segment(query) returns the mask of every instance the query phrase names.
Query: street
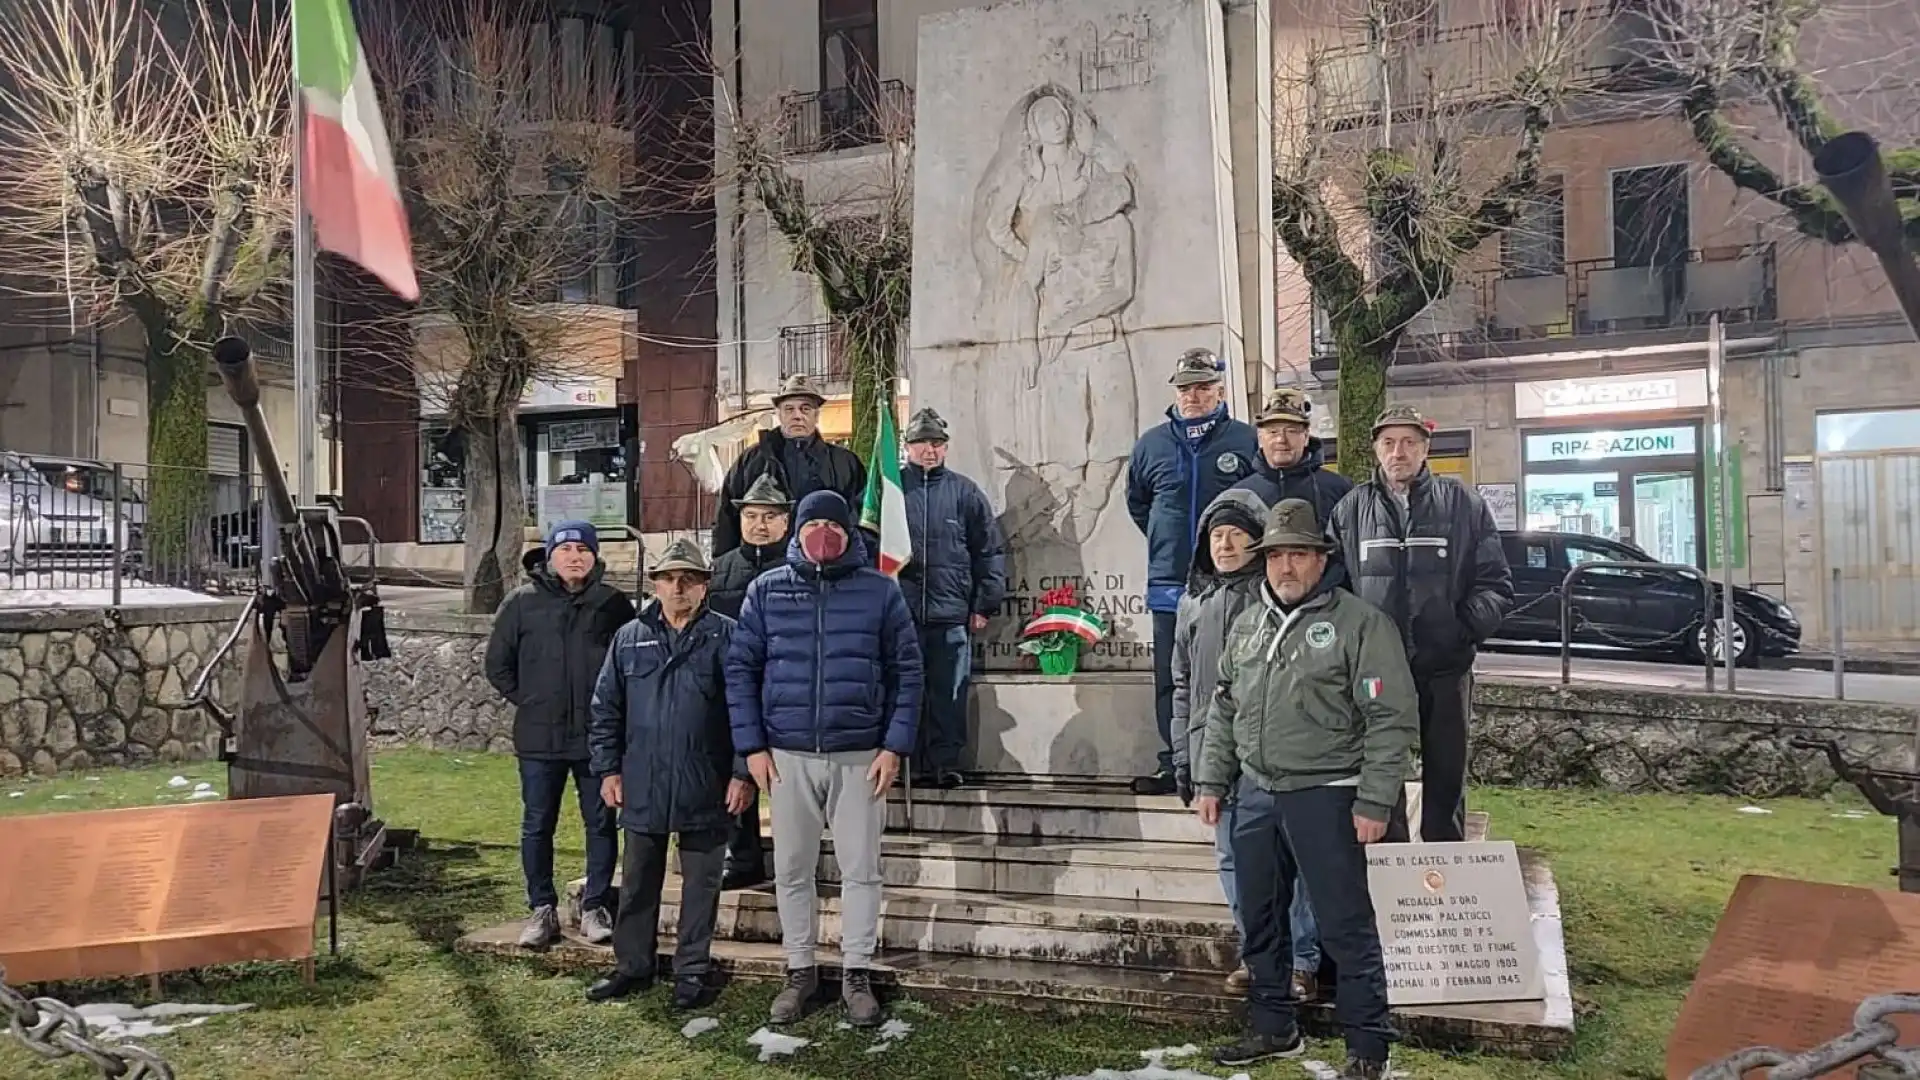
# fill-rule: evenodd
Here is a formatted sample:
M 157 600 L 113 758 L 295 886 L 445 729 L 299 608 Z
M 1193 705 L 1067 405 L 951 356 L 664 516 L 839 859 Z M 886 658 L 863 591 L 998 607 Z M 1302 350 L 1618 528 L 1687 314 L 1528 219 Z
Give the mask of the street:
M 1700 690 L 1704 688 L 1704 667 L 1697 665 L 1614 659 L 1576 653 L 1572 661 L 1572 676 L 1575 681 L 1613 683 L 1643 688 Z M 1834 698 L 1834 680 L 1830 671 L 1739 668 L 1736 674 L 1736 693 L 1820 698 Z M 1560 676 L 1560 658 L 1557 652 L 1482 652 L 1474 668 L 1479 675 L 1557 681 Z M 1844 679 L 1845 699 L 1920 706 L 1920 676 L 1889 675 L 1847 672 Z M 1715 670 L 1715 689 L 1725 692 L 1725 671 Z

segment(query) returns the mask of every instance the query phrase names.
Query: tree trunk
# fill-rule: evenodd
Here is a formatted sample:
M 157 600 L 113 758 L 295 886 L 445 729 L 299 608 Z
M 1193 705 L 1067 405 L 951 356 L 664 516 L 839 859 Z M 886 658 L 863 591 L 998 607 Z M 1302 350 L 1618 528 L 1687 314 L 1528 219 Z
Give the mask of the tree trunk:
M 181 341 L 171 326 L 147 327 L 146 344 L 148 403 L 148 481 L 143 560 L 149 577 L 190 587 L 206 568 L 211 511 L 208 470 L 209 434 L 207 396 L 207 355 L 203 350 Z
M 476 416 L 462 430 L 465 448 L 464 581 L 466 612 L 473 614 L 490 614 L 496 610 L 506 594 L 522 580 L 521 557 L 527 547 L 523 532 L 527 522 L 523 453 L 516 407 L 510 404 L 491 417 Z
M 870 465 L 875 448 L 876 422 L 881 407 L 893 407 L 897 392 L 899 325 L 883 320 L 849 320 L 846 332 L 846 348 L 852 379 L 852 434 L 850 445 L 864 465 Z
M 1376 465 L 1372 444 L 1371 426 L 1385 406 L 1386 370 L 1392 346 L 1383 351 L 1373 346 L 1353 343 L 1336 336 L 1336 354 L 1338 361 L 1338 471 L 1358 483 L 1371 479 Z

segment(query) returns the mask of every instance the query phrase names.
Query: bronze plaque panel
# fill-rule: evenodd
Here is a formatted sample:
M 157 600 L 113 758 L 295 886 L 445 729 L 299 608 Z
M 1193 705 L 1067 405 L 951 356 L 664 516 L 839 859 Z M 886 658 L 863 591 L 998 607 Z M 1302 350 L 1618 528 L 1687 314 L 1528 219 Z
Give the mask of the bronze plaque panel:
M 1853 1029 L 1853 1014 L 1863 997 L 1920 988 L 1920 895 L 1750 875 L 1741 878 L 1699 967 L 1666 1050 L 1667 1080 L 1686 1080 L 1694 1070 L 1741 1049 L 1764 1045 L 1801 1053 Z M 1920 1044 L 1920 1017 L 1895 1017 L 1903 1045 Z M 1837 1077 L 1855 1077 L 1854 1067 L 1832 1074 Z
M 301 960 L 315 955 L 314 929 L 335 799 L 325 794 L 9 818 L 0 827 L 0 958 L 13 984 L 151 974 L 250 960 Z

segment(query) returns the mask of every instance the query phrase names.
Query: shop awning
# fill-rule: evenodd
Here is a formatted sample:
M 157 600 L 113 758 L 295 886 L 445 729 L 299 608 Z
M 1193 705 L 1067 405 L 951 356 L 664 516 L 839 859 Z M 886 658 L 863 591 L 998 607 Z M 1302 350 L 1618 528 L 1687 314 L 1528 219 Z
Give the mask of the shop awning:
M 718 494 L 730 468 L 763 431 L 777 426 L 777 416 L 770 407 L 736 416 L 710 428 L 688 434 L 673 441 L 672 459 L 685 463 L 694 474 L 703 491 Z

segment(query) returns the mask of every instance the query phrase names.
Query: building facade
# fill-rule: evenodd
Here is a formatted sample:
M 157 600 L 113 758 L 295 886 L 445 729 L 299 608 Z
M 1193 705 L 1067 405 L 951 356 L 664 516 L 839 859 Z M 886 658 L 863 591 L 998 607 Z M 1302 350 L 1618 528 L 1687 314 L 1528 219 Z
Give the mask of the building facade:
M 1415 404 L 1439 424 L 1434 467 L 1480 486 L 1503 527 L 1583 532 L 1629 542 L 1659 560 L 1719 570 L 1721 522 L 1710 454 L 1708 324 L 1717 318 L 1728 343 L 1725 388 L 1732 578 L 1788 602 L 1805 628 L 1804 648 L 1826 648 L 1836 602 L 1848 644 L 1868 647 L 1920 642 L 1920 353 L 1872 256 L 1810 240 L 1707 162 L 1678 111 L 1672 84 L 1645 58 L 1648 24 L 1632 4 L 1599 11 L 1580 63 L 1584 83 L 1548 134 L 1541 187 L 1514 228 L 1473 254 L 1449 295 L 1438 298 L 1410 324 L 1390 368 L 1389 398 Z M 1320 77 L 1341 80 L 1348 137 L 1380 138 L 1381 109 L 1407 71 L 1477 72 L 1490 92 L 1507 71 L 1496 60 L 1512 31 L 1482 0 L 1447 0 L 1432 7 L 1433 25 L 1403 44 L 1335 43 Z M 1801 53 L 1840 108 L 1873 94 L 1873 115 L 1886 116 L 1886 64 L 1846 64 L 1844 51 L 1914 34 L 1915 13 L 1883 8 L 1856 16 L 1900 23 L 1863 35 L 1859 24 L 1809 28 Z M 1321 320 L 1302 379 L 1326 404 L 1323 433 L 1332 435 L 1337 366 Z M 1798 180 L 1812 170 L 1781 132 L 1767 151 L 1783 174 Z M 1756 106 L 1741 111 L 1767 143 L 1769 114 Z M 1909 116 L 1920 99 L 1907 81 L 1898 113 Z M 1400 124 L 1419 97 L 1402 86 Z
M 699 55 L 709 33 L 706 0 L 681 0 L 668 4 L 607 0 L 564 6 L 540 48 L 555 72 L 582 72 L 618 80 L 642 107 L 633 139 L 635 159 L 690 174 L 648 178 L 675 190 L 672 198 L 649 197 L 648 205 L 582 222 L 605 256 L 560 289 L 543 311 L 559 328 L 543 366 L 554 373 L 530 384 L 519 407 L 529 524 L 541 526 L 566 518 L 590 519 L 612 533 L 696 528 L 713 513 L 687 469 L 670 459 L 673 439 L 714 423 L 713 213 L 708 206 L 683 194 L 702 187 L 705 164 L 686 151 L 687 140 L 704 141 L 712 81 Z M 356 290 L 339 337 L 343 498 L 352 511 L 368 519 L 383 542 L 426 548 L 397 554 L 412 565 L 457 567 L 464 512 L 462 448 L 445 423 L 447 389 L 460 370 L 462 348 L 457 327 L 416 318 L 408 342 L 373 329 L 387 297 Z

